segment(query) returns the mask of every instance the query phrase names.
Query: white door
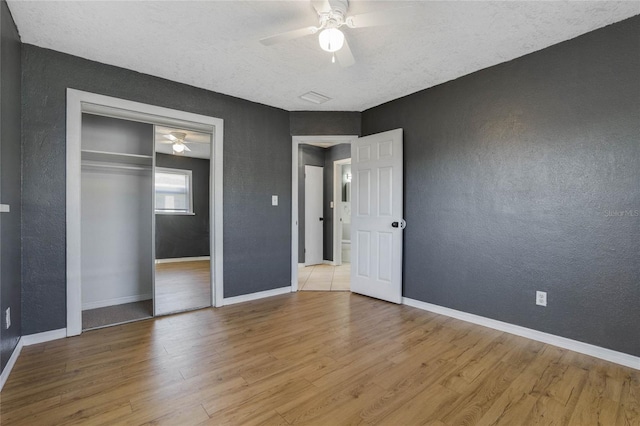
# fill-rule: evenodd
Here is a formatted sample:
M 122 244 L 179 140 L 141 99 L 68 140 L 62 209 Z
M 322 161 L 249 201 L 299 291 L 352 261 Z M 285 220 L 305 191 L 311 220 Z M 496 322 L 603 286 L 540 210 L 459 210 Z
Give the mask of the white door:
M 403 135 L 402 128 L 386 132 L 356 139 L 352 143 L 352 215 L 351 244 L 352 248 L 351 271 L 351 291 L 358 293 L 396 303 L 402 303 L 402 246 L 404 222 L 403 217 Z
M 305 165 L 305 265 L 313 265 L 323 263 L 323 167 L 311 166 Z

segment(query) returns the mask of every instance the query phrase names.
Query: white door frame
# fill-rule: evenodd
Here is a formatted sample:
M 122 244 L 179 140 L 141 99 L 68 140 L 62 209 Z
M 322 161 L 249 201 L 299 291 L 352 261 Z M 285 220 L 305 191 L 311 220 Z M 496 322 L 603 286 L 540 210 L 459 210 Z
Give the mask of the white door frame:
M 210 221 L 213 234 L 210 238 L 211 264 L 211 305 L 218 307 L 223 305 L 223 125 L 222 119 L 86 92 L 68 88 L 67 93 L 66 150 L 66 227 L 67 251 L 66 256 L 67 268 L 66 272 L 67 292 L 67 336 L 79 335 L 82 331 L 81 260 L 81 137 L 82 112 L 85 112 L 142 122 L 179 126 L 181 122 L 190 122 L 190 127 L 199 128 L 212 134 L 212 158 L 210 173 L 211 185 L 210 202 L 214 205 L 210 210 Z
M 300 144 L 321 143 L 326 143 L 333 142 L 337 144 L 346 143 L 350 144 L 352 140 L 357 139 L 358 135 L 338 135 L 334 136 L 292 136 L 292 143 L 292 220 L 291 224 L 292 228 L 291 255 L 291 292 L 298 292 L 298 239 L 299 235 L 298 218 L 298 150 Z
M 333 263 L 336 267 L 342 264 L 342 234 L 341 230 L 342 218 L 342 195 L 341 191 L 342 175 L 341 173 L 342 165 L 351 164 L 351 158 L 334 161 L 333 182 L 334 182 L 333 195 L 334 204 L 333 215 Z

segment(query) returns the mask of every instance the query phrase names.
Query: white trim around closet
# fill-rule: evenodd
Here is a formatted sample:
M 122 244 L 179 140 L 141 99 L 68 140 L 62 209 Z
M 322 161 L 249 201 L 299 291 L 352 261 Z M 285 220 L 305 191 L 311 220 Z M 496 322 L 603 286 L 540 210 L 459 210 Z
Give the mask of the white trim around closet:
M 67 93 L 66 189 L 67 287 L 67 336 L 79 335 L 82 331 L 81 262 L 81 213 L 80 209 L 81 161 L 81 125 L 83 112 L 155 124 L 174 125 L 179 123 L 195 130 L 206 130 L 212 133 L 213 145 L 212 155 L 211 194 L 212 205 L 211 218 L 213 237 L 211 241 L 212 305 L 221 307 L 223 303 L 223 125 L 222 119 L 121 99 L 68 88 Z

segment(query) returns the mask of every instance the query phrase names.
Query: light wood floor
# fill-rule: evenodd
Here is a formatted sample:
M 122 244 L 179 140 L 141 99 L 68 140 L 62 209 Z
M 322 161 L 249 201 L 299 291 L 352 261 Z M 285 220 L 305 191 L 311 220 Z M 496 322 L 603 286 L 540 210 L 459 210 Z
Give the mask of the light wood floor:
M 389 425 L 486 425 L 493 424 L 516 425 L 638 425 L 640 421 L 640 372 L 562 349 L 405 306 L 395 305 L 344 292 L 300 292 L 217 309 L 207 309 L 87 332 L 77 337 L 25 347 L 1 395 L 1 425 L 122 424 L 152 424 L 271 425 L 306 424 L 333 425 L 366 423 Z
M 211 305 L 210 260 L 198 261 L 163 263 L 156 264 L 155 279 L 155 302 L 156 314 L 159 315 L 204 307 Z

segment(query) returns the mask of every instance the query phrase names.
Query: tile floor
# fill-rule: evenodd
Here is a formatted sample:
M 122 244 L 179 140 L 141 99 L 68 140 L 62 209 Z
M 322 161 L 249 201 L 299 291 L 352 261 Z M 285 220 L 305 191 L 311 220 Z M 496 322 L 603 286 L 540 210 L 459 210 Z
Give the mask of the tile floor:
M 347 262 L 339 266 L 335 266 L 323 264 L 310 266 L 299 266 L 298 273 L 298 285 L 300 291 L 350 291 L 350 271 L 351 265 Z

